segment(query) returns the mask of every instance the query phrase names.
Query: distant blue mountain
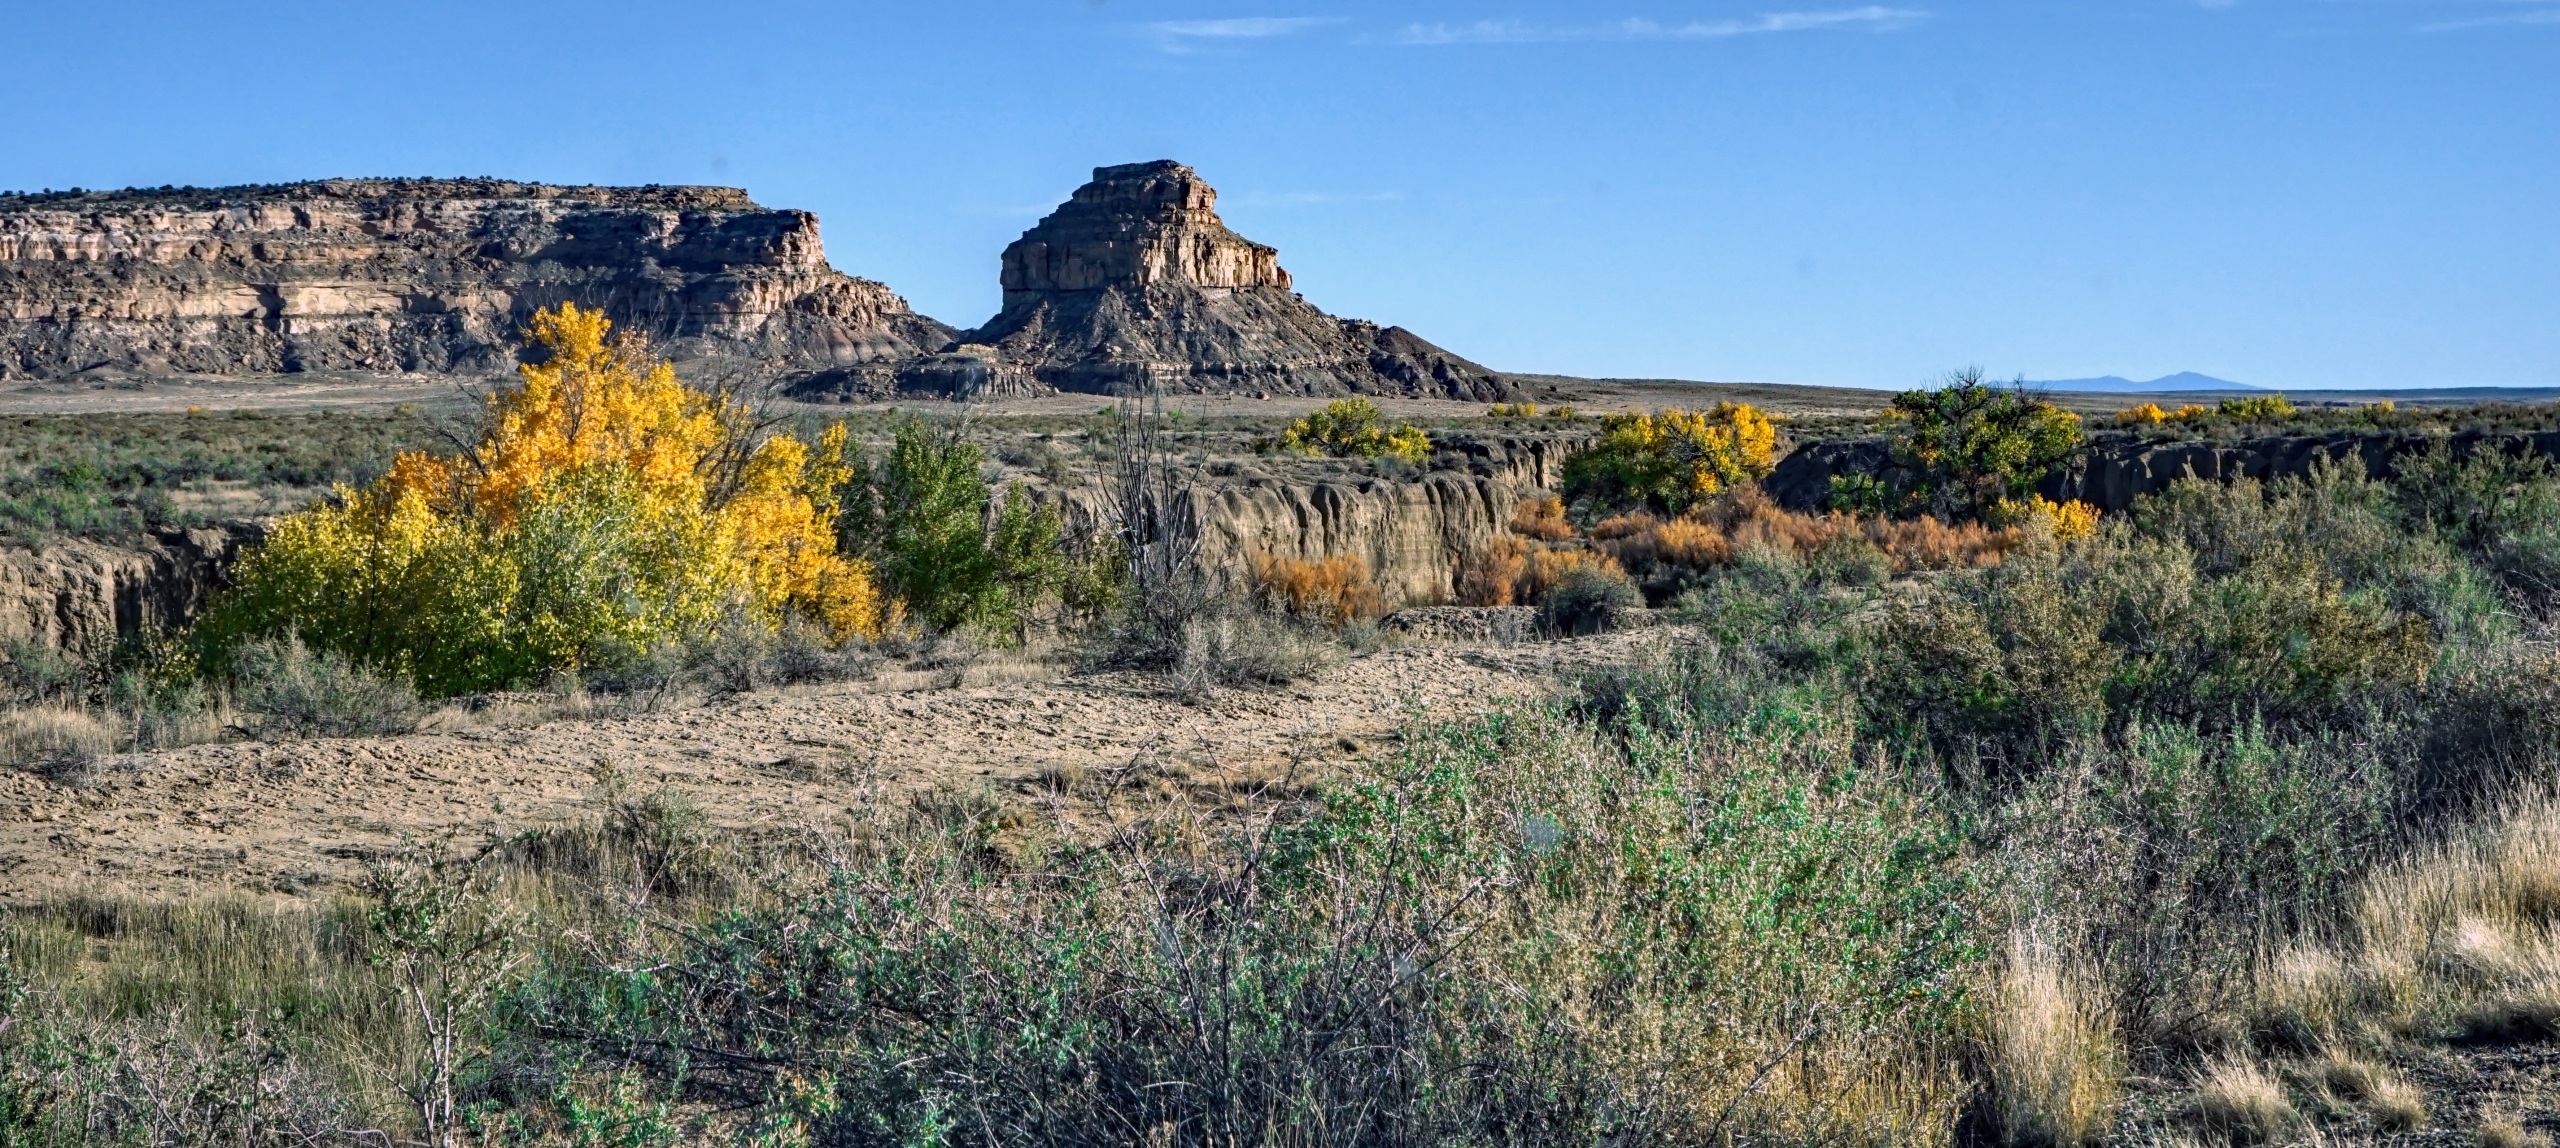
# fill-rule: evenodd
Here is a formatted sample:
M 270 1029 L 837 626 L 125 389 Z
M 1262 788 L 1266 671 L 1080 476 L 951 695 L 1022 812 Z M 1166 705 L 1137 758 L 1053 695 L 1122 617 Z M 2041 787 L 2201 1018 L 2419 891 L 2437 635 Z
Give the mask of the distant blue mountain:
M 2064 380 L 2030 381 L 2028 387 L 2059 391 L 2130 393 L 2193 391 L 2255 391 L 2263 389 L 2191 372 L 2181 372 L 2141 383 L 2118 376 Z

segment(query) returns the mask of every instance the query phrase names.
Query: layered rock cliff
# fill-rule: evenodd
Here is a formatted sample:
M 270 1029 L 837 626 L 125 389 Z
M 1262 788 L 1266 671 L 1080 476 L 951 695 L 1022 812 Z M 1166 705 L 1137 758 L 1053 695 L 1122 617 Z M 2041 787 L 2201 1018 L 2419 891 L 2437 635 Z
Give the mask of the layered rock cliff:
M 35 548 L 18 545 L 0 546 L 0 643 L 26 643 L 95 658 L 110 654 L 120 641 L 183 626 L 216 586 L 241 547 L 263 535 L 259 526 L 247 523 L 187 530 L 164 530 L 128 544 L 72 540 Z
M 1522 499 L 1560 486 L 1565 458 L 1588 445 L 1588 435 L 1452 437 L 1442 441 L 1432 470 L 1417 478 L 1344 477 L 1310 480 L 1248 475 L 1209 478 L 1189 488 L 1183 516 L 1200 527 L 1200 544 L 1194 559 L 1209 574 L 1240 583 L 1256 556 L 1315 561 L 1350 554 L 1366 561 L 1375 583 L 1391 604 L 1434 604 L 1454 601 L 1460 565 L 1507 529 Z M 1107 498 L 1096 488 L 1072 488 L 1053 492 L 1076 530 L 1099 529 L 1108 519 Z
M 1095 169 L 1093 180 L 1002 252 L 1003 309 L 995 318 L 962 338 L 976 349 L 963 361 L 919 365 L 899 378 L 906 390 L 948 390 L 955 377 L 1019 388 L 1027 380 L 1068 392 L 1113 393 L 1150 384 L 1175 393 L 1387 394 L 1489 400 L 1517 397 L 1518 385 L 1399 328 L 1327 315 L 1297 294 L 1274 249 L 1230 231 L 1215 211 L 1216 192 L 1185 165 L 1157 161 Z M 803 396 L 848 395 L 862 380 L 839 373 L 795 388 Z
M 813 214 L 762 208 L 737 189 L 702 187 L 565 187 L 492 180 L 356 180 L 270 186 L 0 196 L 0 378 L 51 378 L 88 371 L 152 374 L 256 374 L 321 370 L 480 372 L 509 366 L 522 323 L 533 310 L 564 300 L 604 308 L 619 325 L 647 334 L 674 358 L 721 358 L 757 370 L 888 369 L 948 344 L 952 329 L 914 312 L 884 285 L 839 273 L 826 262 Z

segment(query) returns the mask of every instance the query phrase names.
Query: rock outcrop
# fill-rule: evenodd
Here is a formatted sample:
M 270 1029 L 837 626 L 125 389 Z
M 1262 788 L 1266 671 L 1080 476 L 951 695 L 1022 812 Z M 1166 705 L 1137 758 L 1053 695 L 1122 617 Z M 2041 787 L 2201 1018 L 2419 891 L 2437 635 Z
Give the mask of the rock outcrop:
M 1429 472 L 1416 478 L 1342 477 L 1309 482 L 1250 476 L 1207 479 L 1189 488 L 1183 517 L 1199 525 L 1200 543 L 1194 560 L 1214 577 L 1241 581 L 1257 556 L 1315 561 L 1346 554 L 1362 558 L 1390 605 L 1429 605 L 1453 602 L 1461 563 L 1485 550 L 1508 527 L 1522 499 L 1560 486 L 1564 459 L 1588 444 L 1588 435 L 1464 437 L 1446 438 Z M 1103 494 L 1090 488 L 1056 494 L 1075 530 L 1094 529 L 1108 520 Z
M 1380 394 L 1490 400 L 1519 397 L 1519 384 L 1398 328 L 1329 316 L 1295 292 L 1274 248 L 1247 240 L 1226 227 L 1215 212 L 1215 191 L 1190 168 L 1168 160 L 1095 169 L 1093 180 L 1002 252 L 1003 309 L 992 321 L 962 337 L 965 344 L 988 349 L 961 366 L 967 376 L 1017 388 L 1027 379 L 1058 390 L 1110 394 L 1153 384 L 1170 393 Z M 904 390 L 945 390 L 954 364 L 922 362 L 900 376 Z M 861 380 L 841 373 L 794 386 L 803 396 L 850 395 Z
M 69 539 L 34 549 L 21 545 L 0 546 L 0 641 L 49 647 L 89 658 L 104 657 L 123 640 L 172 629 L 187 622 L 215 587 L 242 546 L 263 537 L 263 530 L 252 522 L 204 528 L 162 530 L 128 544 Z
M 564 187 L 491 180 L 350 180 L 270 186 L 0 196 L 0 378 L 54 378 L 83 372 L 233 375 L 314 370 L 480 372 L 508 367 L 524 320 L 535 309 L 565 300 L 604 308 L 619 325 L 648 334 L 673 358 L 724 360 L 754 371 L 888 370 L 948 345 L 952 329 L 914 312 L 882 284 L 845 275 L 826 263 L 813 214 L 762 208 L 737 189 L 702 187 Z

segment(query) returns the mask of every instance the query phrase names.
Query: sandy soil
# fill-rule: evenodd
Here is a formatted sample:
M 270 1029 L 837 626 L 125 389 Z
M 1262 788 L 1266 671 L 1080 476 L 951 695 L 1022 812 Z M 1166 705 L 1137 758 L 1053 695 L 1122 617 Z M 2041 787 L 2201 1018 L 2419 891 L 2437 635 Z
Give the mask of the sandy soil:
M 1263 772 L 1379 751 L 1415 718 L 1455 716 L 1554 690 L 1560 671 L 1622 658 L 1663 634 L 1645 632 L 1516 647 L 1423 645 L 1393 647 L 1349 661 L 1292 688 L 1226 691 L 1196 706 L 1164 694 L 1160 679 L 1138 674 L 1098 674 L 936 688 L 912 678 L 762 692 L 654 714 L 387 738 L 220 744 L 109 759 L 77 786 L 16 772 L 0 773 L 0 904 L 78 889 L 148 895 L 212 892 L 307 893 L 328 888 L 407 835 L 507 833 L 592 813 L 599 766 L 612 766 L 635 792 L 665 786 L 693 800 L 716 825 L 753 832 L 822 828 L 867 794 L 982 785 L 1020 796 L 1037 791 L 1044 773 L 1121 767 L 1142 756 L 1163 767 Z

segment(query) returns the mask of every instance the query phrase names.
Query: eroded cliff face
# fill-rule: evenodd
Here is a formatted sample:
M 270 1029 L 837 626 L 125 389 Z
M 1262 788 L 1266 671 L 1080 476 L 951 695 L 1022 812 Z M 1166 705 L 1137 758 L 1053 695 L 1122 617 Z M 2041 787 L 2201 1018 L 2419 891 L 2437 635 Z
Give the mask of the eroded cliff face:
M 1026 379 L 1067 392 L 1116 393 L 1153 385 L 1175 393 L 1398 394 L 1484 401 L 1518 397 L 1518 384 L 1402 330 L 1328 315 L 1297 295 L 1273 248 L 1237 236 L 1215 214 L 1216 192 L 1185 165 L 1159 161 L 1095 169 L 1093 179 L 1002 254 L 1003 310 L 963 340 L 988 349 L 961 367 L 967 377 L 1013 386 Z M 859 379 L 841 373 L 797 387 L 804 397 L 849 393 Z M 939 376 L 909 370 L 899 380 L 909 390 L 937 390 L 952 364 Z
M 2128 511 L 2140 497 L 2164 491 L 2181 477 L 2223 482 L 2305 477 L 2322 464 L 2359 467 L 2374 478 L 2390 477 L 2406 457 L 2442 443 L 2459 459 L 2485 448 L 2560 460 L 2560 432 L 2506 432 L 2472 431 L 2441 438 L 2398 432 L 2340 432 L 2318 435 L 2274 435 L 2225 443 L 2148 441 L 2112 433 L 2094 438 L 2080 456 L 2041 484 L 2038 492 L 2053 500 L 2085 500 L 2107 514 Z M 1856 439 L 1811 444 L 1784 457 L 1764 485 L 1774 500 L 1790 509 L 1812 511 L 1828 506 L 1831 477 L 1855 474 L 1892 475 L 1897 465 L 1883 440 Z
M 146 374 L 261 374 L 319 370 L 481 372 L 510 366 L 523 322 L 533 310 L 565 300 L 604 308 L 619 326 L 646 334 L 677 359 L 721 358 L 760 370 L 795 371 L 894 364 L 942 349 L 952 330 L 913 311 L 882 284 L 841 274 L 826 263 L 814 215 L 762 208 L 737 189 L 698 187 L 563 187 L 490 180 L 330 180 L 277 186 L 0 197 L 0 378 L 48 378 L 95 371 Z
M 1444 443 L 1434 469 L 1416 478 L 1348 477 L 1309 482 L 1260 477 L 1210 478 L 1189 491 L 1188 520 L 1200 524 L 1199 566 L 1213 576 L 1241 585 L 1256 557 L 1320 560 L 1342 554 L 1361 557 L 1390 605 L 1427 605 L 1454 601 L 1459 565 L 1507 529 L 1522 499 L 1544 493 L 1560 484 L 1564 459 L 1587 442 L 1587 435 L 1458 438 Z M 1055 493 L 1076 529 L 1091 529 L 1107 520 L 1104 496 L 1089 487 Z
M 1367 561 L 1377 585 L 1391 604 L 1427 605 L 1454 602 L 1459 565 L 1507 530 L 1521 501 L 1561 485 L 1563 459 L 1581 444 L 1575 437 L 1499 437 L 1444 443 L 1458 465 L 1433 471 L 1416 480 L 1366 479 L 1299 484 L 1272 481 L 1205 487 L 1195 492 L 1194 520 L 1204 524 L 1199 559 L 1207 569 L 1240 577 L 1255 556 L 1313 560 L 1350 553 Z
M 110 654 L 122 640 L 172 629 L 190 621 L 242 547 L 264 535 L 256 524 L 233 524 L 199 529 L 160 531 L 132 543 L 116 544 L 70 539 L 36 548 L 14 543 L 0 547 L 0 642 L 32 644 L 95 659 Z

